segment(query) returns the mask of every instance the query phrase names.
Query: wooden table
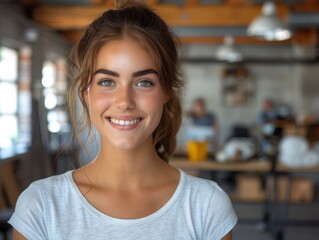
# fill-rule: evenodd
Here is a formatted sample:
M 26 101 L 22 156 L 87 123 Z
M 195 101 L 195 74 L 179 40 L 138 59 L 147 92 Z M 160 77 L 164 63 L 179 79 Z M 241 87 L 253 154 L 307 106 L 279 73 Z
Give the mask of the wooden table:
M 308 167 L 291 167 L 284 165 L 280 163 L 277 163 L 275 167 L 275 171 L 279 173 L 319 173 L 319 165 Z
M 225 171 L 236 172 L 240 171 L 245 172 L 269 172 L 271 169 L 271 164 L 269 161 L 265 161 L 251 160 L 244 162 L 233 162 L 221 163 L 211 160 L 206 160 L 199 162 L 193 162 L 184 157 L 185 158 L 172 158 L 169 162 L 171 165 L 177 168 L 184 170 L 202 170 L 221 171 Z

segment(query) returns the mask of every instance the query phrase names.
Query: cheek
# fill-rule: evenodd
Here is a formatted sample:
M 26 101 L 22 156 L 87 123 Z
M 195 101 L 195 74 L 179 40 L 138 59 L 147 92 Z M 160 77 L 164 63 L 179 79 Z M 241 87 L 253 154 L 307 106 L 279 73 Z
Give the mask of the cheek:
M 144 103 L 143 107 L 141 107 L 151 118 L 150 117 L 151 122 L 150 123 L 152 127 L 152 131 L 156 131 L 155 130 L 158 126 L 160 122 L 162 117 L 163 107 L 165 102 L 162 99 L 161 101 L 161 96 L 158 95 L 157 97 L 148 99 L 149 100 L 145 100 Z
M 111 98 L 110 94 L 100 93 L 95 93 L 93 94 L 92 92 L 90 99 L 90 104 L 95 106 L 98 107 L 100 105 L 104 105 L 110 102 L 111 102 Z
M 110 107 L 111 103 L 112 102 L 110 97 L 105 94 L 97 94 L 92 92 L 89 97 L 87 103 L 88 101 L 89 112 L 91 116 L 92 121 L 95 122 L 95 120 L 99 119 L 104 112 Z
M 151 112 L 157 113 L 161 113 L 162 111 L 162 110 L 164 103 L 165 105 L 166 99 L 163 95 L 164 94 L 153 94 L 145 98 L 141 99 L 141 103 L 144 107 L 146 109 Z

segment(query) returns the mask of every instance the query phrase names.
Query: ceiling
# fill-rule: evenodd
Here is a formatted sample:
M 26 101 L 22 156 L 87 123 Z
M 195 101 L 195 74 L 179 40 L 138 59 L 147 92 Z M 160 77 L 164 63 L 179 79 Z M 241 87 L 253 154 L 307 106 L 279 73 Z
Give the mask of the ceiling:
M 281 44 L 285 45 L 296 44 L 311 46 L 318 46 L 319 12 L 319 0 L 279 0 L 275 1 L 277 8 L 278 15 L 282 20 L 286 21 L 294 33 L 292 38 L 284 41 L 270 42 L 254 39 L 246 35 L 246 28 L 253 19 L 261 13 L 261 7 L 264 0 L 146 0 L 168 24 L 170 24 L 183 43 L 207 43 L 220 44 L 223 40 L 225 35 L 230 35 L 234 36 L 236 44 L 254 44 L 258 45 Z M 107 9 L 113 8 L 114 5 L 112 0 L 0 0 L 19 9 L 28 17 L 40 24 L 53 29 L 62 34 L 71 41 L 78 41 L 84 28 L 94 19 Z

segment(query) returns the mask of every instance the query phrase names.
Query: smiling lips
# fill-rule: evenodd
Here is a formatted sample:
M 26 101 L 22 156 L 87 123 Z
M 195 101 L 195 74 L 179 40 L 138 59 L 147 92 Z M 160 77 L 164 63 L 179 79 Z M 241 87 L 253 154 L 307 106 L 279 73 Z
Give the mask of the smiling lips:
M 134 126 L 141 121 L 142 121 L 142 118 L 137 118 L 130 120 L 126 120 L 118 119 L 110 117 L 107 119 L 112 123 L 119 126 L 132 126 L 130 127 Z

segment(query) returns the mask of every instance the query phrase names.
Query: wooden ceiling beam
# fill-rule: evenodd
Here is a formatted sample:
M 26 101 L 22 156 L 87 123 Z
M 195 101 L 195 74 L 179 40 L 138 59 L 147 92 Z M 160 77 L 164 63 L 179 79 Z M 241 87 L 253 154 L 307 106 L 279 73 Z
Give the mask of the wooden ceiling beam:
M 84 28 L 98 16 L 102 14 L 106 10 L 113 8 L 110 6 L 106 6 L 104 7 L 91 5 L 89 6 L 57 6 L 59 5 L 51 6 L 45 5 L 40 7 L 37 7 L 33 14 L 33 20 L 45 26 L 58 30 L 66 30 L 73 29 Z
M 188 7 L 194 6 L 192 7 L 199 5 L 199 0 L 186 0 L 186 6 L 190 6 Z
M 32 5 L 33 6 L 38 3 L 38 0 L 20 0 L 17 2 L 23 6 L 31 6 Z
M 256 39 L 246 36 L 234 36 L 234 41 L 235 45 L 286 45 L 297 44 L 305 46 L 316 46 L 318 39 L 318 33 L 314 30 L 298 30 L 291 39 L 282 41 L 268 41 L 264 40 Z M 203 36 L 199 37 L 191 36 L 179 37 L 181 43 L 186 44 L 222 44 L 224 41 L 224 37 L 220 36 Z
M 302 3 L 296 4 L 290 7 L 292 11 L 302 12 L 306 12 L 315 13 L 319 11 L 319 1 L 317 0 L 307 0 Z
M 247 26 L 255 17 L 259 15 L 261 11 L 261 7 L 256 5 L 247 7 L 240 7 L 232 8 L 226 5 L 210 5 L 182 6 L 163 4 L 156 4 L 153 8 L 169 25 L 177 27 L 215 26 L 221 27 L 240 26 Z M 102 7 L 101 5 L 79 6 L 61 6 L 43 5 L 35 9 L 33 16 L 35 21 L 48 27 L 58 30 L 65 30 L 77 28 L 84 28 L 98 16 L 102 14 L 106 10 L 113 8 L 114 7 L 106 5 Z M 287 17 L 289 11 L 288 7 L 282 6 L 277 8 L 277 11 L 279 16 L 284 19 Z M 197 1 L 189 1 L 195 3 Z
M 225 0 L 224 4 L 219 4 L 201 5 L 199 0 L 186 0 L 185 6 L 181 6 L 169 4 L 160 4 L 158 0 L 146 0 L 149 5 L 172 27 L 245 27 L 257 16 L 261 14 L 261 5 L 253 4 L 254 0 Z M 33 16 L 35 21 L 46 26 L 62 32 L 69 39 L 73 42 L 77 42 L 81 36 L 81 31 L 91 22 L 105 11 L 109 9 L 113 9 L 114 5 L 112 0 L 91 0 L 92 5 L 86 6 L 73 6 L 43 5 L 36 8 Z M 316 45 L 318 42 L 318 35 L 316 29 L 310 29 L 305 28 L 295 31 L 293 38 L 287 41 L 275 42 L 271 42 L 259 40 L 243 36 L 235 36 L 236 44 L 259 44 L 263 45 L 272 44 L 288 44 L 295 43 L 305 45 Z M 277 12 L 280 18 L 286 19 L 290 11 L 305 13 L 319 13 L 319 2 L 316 0 L 308 0 L 303 4 L 285 5 L 277 3 Z M 184 36 L 180 38 L 182 43 L 201 43 L 220 44 L 224 41 L 222 36 Z M 35 0 L 25 0 L 28 1 L 37 1 Z
M 153 6 L 159 3 L 160 0 L 146 0 L 146 1 L 149 6 Z
M 247 6 L 252 5 L 256 2 L 253 0 L 224 0 L 225 4 L 232 7 L 243 6 Z
M 220 36 L 213 37 L 211 36 L 203 36 L 199 37 L 191 36 L 186 36 L 184 37 L 180 37 L 179 39 L 182 44 L 214 44 L 219 45 L 223 44 L 224 40 L 224 37 Z M 291 42 L 289 40 L 283 41 L 278 41 L 272 42 L 255 39 L 252 38 L 247 36 L 248 37 L 242 36 L 233 36 L 235 45 L 287 45 Z
M 264 40 L 256 39 L 246 36 L 234 36 L 234 40 L 236 45 L 286 45 L 293 44 L 308 45 L 315 46 L 318 40 L 318 36 L 317 31 L 314 27 L 309 29 L 300 29 L 296 30 L 296 31 L 291 39 L 283 41 L 268 41 Z M 222 44 L 225 38 L 221 36 L 184 36 L 179 38 L 180 42 L 184 44 Z M 78 42 L 82 36 L 83 32 L 81 31 L 66 31 L 62 33 L 66 38 L 72 42 Z
M 106 0 L 88 0 L 90 4 L 104 4 Z

